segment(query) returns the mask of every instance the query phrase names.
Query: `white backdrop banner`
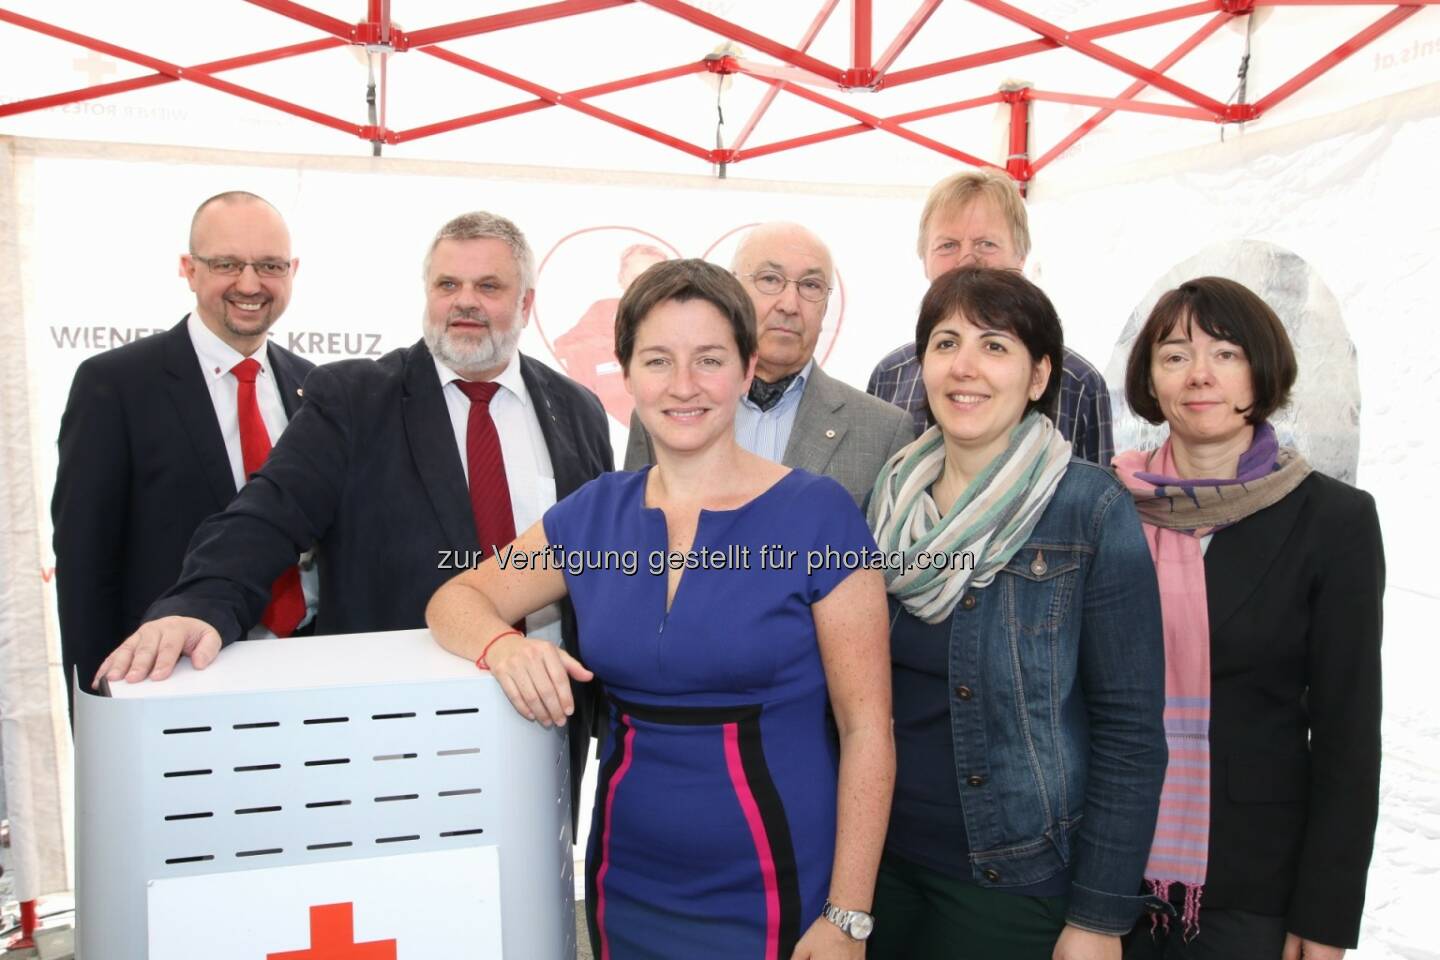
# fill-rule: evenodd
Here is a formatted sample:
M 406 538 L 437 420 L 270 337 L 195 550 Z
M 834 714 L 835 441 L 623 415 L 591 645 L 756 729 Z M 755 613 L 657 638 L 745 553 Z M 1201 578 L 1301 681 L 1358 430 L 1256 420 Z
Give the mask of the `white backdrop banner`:
M 1440 155 L 1440 87 L 1431 87 L 1324 119 L 1113 172 L 1102 179 L 1038 184 L 1030 205 L 1037 248 L 1028 267 L 1066 318 L 1066 338 L 1106 371 L 1117 413 L 1117 446 L 1143 435 L 1134 416 L 1122 413 L 1124 349 L 1159 292 L 1190 276 L 1216 271 L 1250 284 L 1277 310 L 1296 342 L 1300 371 L 1292 409 L 1277 420 L 1281 433 L 1289 429 L 1318 466 L 1371 492 L 1377 500 L 1387 560 L 1381 813 L 1358 957 L 1362 960 L 1435 960 L 1440 944 L 1425 906 L 1440 897 L 1440 714 L 1435 704 L 1435 624 L 1440 621 L 1440 590 L 1430 569 L 1438 532 L 1427 487 L 1440 475 L 1440 339 L 1436 335 L 1437 254 L 1440 250 L 1440 195 L 1428 187 L 1427 159 Z
M 914 250 L 923 189 L 834 187 L 388 160 L 349 160 L 13 139 L 14 175 L 0 197 L 22 254 L 19 296 L 0 307 L 6 344 L 25 344 L 32 467 L 6 471 L 6 484 L 31 484 L 35 532 L 15 542 L 34 553 L 29 588 L 6 603 L 51 604 L 48 502 L 55 468 L 55 438 L 72 371 L 85 357 L 175 324 L 192 304 L 177 265 L 194 205 L 222 189 L 249 189 L 275 202 L 291 226 L 300 266 L 290 307 L 271 335 L 314 362 L 377 356 L 418 339 L 422 311 L 421 260 L 434 230 L 456 213 L 483 208 L 510 216 L 526 231 L 540 264 L 535 312 L 521 349 L 593 386 L 612 410 L 612 437 L 620 443 L 627 406 L 602 336 L 625 276 L 638 259 L 702 255 L 727 264 L 741 229 L 760 220 L 791 219 L 812 226 L 832 247 L 840 280 L 818 349 L 828 372 L 862 388 L 876 359 L 910 337 L 924 281 Z M 1426 741 L 1440 737 L 1440 723 L 1424 685 L 1432 659 L 1423 642 L 1440 610 L 1426 562 L 1435 533 L 1420 485 L 1439 474 L 1440 343 L 1433 334 L 1434 255 L 1440 248 L 1440 196 L 1421 187 L 1423 162 L 1440 154 L 1440 88 L 1427 88 L 1328 118 L 1252 135 L 1082 181 L 1044 180 L 1033 189 L 1031 275 L 1054 299 L 1070 344 L 1114 378 L 1123 342 L 1159 291 L 1190 270 L 1218 270 L 1262 286 L 1302 346 L 1300 404 L 1325 402 L 1324 438 L 1299 420 L 1291 432 L 1314 453 L 1335 451 L 1333 470 L 1376 494 L 1384 527 L 1391 587 L 1387 651 L 1385 805 L 1361 959 L 1439 957 L 1419 903 L 1440 899 L 1440 778 Z M 1117 439 L 1139 436 L 1122 415 Z

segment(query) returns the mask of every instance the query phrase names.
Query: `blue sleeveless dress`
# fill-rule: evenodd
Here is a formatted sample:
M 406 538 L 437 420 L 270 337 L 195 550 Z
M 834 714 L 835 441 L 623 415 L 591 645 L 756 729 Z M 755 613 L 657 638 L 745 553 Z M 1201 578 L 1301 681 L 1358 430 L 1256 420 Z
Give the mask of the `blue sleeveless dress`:
M 685 569 L 670 609 L 666 611 L 668 538 L 663 511 L 643 506 L 647 471 L 601 475 L 546 512 L 543 523 L 551 548 L 587 553 L 585 570 L 566 568 L 567 584 L 579 624 L 581 658 L 607 688 L 608 723 L 588 848 L 586 885 L 592 943 L 597 959 L 786 960 L 825 902 L 833 856 L 838 754 L 811 607 L 853 571 L 857 551 L 874 551 L 874 541 L 848 493 L 835 481 L 795 469 L 749 503 L 732 511 L 702 511 L 689 562 L 708 566 Z

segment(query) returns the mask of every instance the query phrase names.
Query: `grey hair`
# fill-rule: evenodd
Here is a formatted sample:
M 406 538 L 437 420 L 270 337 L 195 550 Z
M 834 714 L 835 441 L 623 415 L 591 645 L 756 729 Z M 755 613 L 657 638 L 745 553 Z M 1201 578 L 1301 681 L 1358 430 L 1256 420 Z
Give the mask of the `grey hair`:
M 758 238 L 763 238 L 770 233 L 789 231 L 798 233 L 815 246 L 816 250 L 822 257 L 826 264 L 825 277 L 827 283 L 833 283 L 835 270 L 833 256 L 827 244 L 811 229 L 801 224 L 787 221 L 771 221 L 754 225 L 743 234 L 732 255 L 730 271 L 738 276 L 746 265 L 745 258 L 753 241 Z
M 438 231 L 428 249 L 424 260 L 422 279 L 428 279 L 434 250 L 442 240 L 462 241 L 491 238 L 501 240 L 509 246 L 519 268 L 520 276 L 521 294 L 534 289 L 535 283 L 534 255 L 524 235 L 512 221 L 499 215 L 483 211 L 474 211 L 457 216 L 448 222 Z

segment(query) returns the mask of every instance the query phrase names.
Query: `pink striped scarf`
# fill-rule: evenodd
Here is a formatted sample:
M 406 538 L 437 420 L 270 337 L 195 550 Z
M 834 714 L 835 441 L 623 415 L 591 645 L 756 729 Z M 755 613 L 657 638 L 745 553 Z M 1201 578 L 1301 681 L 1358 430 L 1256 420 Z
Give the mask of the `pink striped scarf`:
M 1114 458 L 1115 471 L 1137 502 L 1159 583 L 1166 663 L 1166 699 L 1163 718 L 1169 755 L 1157 823 L 1145 876 L 1156 896 L 1166 900 L 1175 884 L 1184 887 L 1182 922 L 1187 939 L 1198 933 L 1198 916 L 1208 860 L 1210 813 L 1211 761 L 1209 734 L 1211 711 L 1210 624 L 1201 538 L 1275 502 L 1301 482 L 1310 468 L 1292 449 L 1279 450 L 1272 427 L 1260 424 L 1233 480 L 1178 480 L 1170 440 L 1152 454 L 1129 450 Z
M 1183 927 L 1188 936 L 1197 930 L 1200 899 L 1207 868 L 1210 814 L 1210 636 L 1204 564 L 1200 538 L 1211 531 L 1207 528 L 1191 531 L 1167 529 L 1146 522 L 1141 526 L 1154 561 L 1159 583 L 1166 660 L 1164 724 L 1169 756 L 1154 839 L 1144 875 L 1157 896 L 1165 899 L 1174 884 L 1184 885 Z M 1124 452 L 1114 459 L 1118 475 L 1134 493 L 1153 493 L 1157 486 L 1134 476 L 1139 471 L 1172 477 L 1176 474 L 1168 440 L 1149 464 L 1141 451 Z

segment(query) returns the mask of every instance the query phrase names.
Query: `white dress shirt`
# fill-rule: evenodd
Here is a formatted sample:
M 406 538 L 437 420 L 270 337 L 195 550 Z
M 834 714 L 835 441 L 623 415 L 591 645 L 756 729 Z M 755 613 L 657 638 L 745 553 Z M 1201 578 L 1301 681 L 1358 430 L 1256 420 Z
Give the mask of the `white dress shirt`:
M 229 372 L 246 358 L 209 329 L 194 312 L 187 318 L 187 329 L 215 410 L 237 492 L 248 480 L 244 470 L 238 418 L 238 380 Z M 256 380 L 256 399 L 272 448 L 288 423 L 278 384 L 269 363 L 268 350 L 258 350 L 252 357 L 261 365 Z M 302 586 L 306 603 L 306 613 L 301 623 L 308 623 L 315 616 L 318 594 L 318 572 L 308 553 L 300 565 Z M 250 639 L 274 638 L 274 634 L 258 623 L 246 636 Z
M 520 371 L 518 352 L 493 380 L 499 387 L 488 406 L 501 445 L 515 528 L 517 535 L 532 527 L 557 500 L 553 467 L 535 407 Z M 468 488 L 467 432 L 471 402 L 458 385 L 463 378 L 436 358 L 434 364 L 441 384 L 462 467 Z M 528 636 L 560 642 L 559 605 L 551 605 L 525 618 Z

